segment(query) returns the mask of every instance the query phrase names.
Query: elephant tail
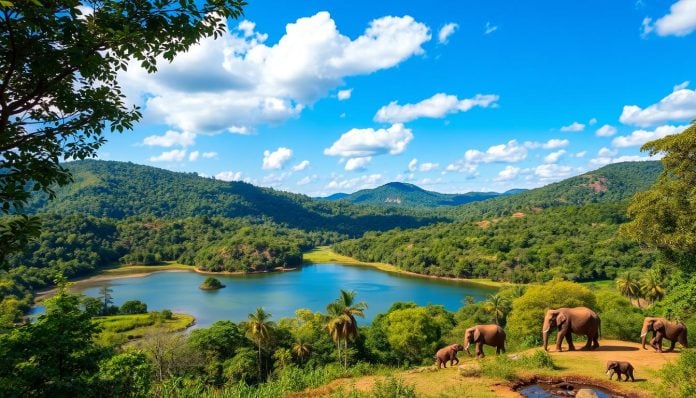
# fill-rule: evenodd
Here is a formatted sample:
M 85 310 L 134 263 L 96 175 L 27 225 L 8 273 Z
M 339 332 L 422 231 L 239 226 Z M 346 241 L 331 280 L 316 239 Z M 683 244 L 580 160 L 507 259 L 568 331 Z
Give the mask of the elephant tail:
M 603 338 L 602 337 L 601 326 L 601 318 L 598 317 L 598 327 L 599 339 Z

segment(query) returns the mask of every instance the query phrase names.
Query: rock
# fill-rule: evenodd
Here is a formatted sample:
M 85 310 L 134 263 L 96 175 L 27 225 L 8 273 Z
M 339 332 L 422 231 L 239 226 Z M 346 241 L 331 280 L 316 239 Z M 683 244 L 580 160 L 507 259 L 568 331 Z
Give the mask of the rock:
M 585 388 L 583 388 L 578 390 L 576 394 L 576 398 L 598 398 L 598 396 L 593 390 Z
M 459 372 L 460 376 L 465 377 L 477 377 L 481 375 L 481 368 L 478 362 L 470 362 L 459 366 Z

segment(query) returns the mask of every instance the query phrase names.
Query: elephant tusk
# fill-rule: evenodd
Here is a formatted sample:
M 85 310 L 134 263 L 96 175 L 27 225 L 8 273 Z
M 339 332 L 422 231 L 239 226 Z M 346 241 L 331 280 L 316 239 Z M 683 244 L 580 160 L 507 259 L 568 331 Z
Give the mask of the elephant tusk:
M 543 333 L 545 333 L 549 332 L 550 328 L 546 328 L 548 329 L 543 330 Z
M 640 335 L 641 338 L 645 337 L 648 333 L 647 332 Z

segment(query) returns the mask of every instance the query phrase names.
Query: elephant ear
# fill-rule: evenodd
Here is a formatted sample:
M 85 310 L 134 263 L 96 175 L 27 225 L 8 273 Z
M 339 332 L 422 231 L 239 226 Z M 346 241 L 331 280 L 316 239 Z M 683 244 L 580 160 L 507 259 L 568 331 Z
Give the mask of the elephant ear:
M 474 331 L 474 341 L 477 342 L 478 342 L 481 336 L 481 334 L 478 328 L 475 328 Z
M 664 328 L 665 326 L 663 321 L 658 319 L 653 322 L 653 330 L 658 330 Z
M 556 319 L 557 326 L 558 325 L 560 325 L 567 321 L 567 317 L 562 313 L 559 313 Z

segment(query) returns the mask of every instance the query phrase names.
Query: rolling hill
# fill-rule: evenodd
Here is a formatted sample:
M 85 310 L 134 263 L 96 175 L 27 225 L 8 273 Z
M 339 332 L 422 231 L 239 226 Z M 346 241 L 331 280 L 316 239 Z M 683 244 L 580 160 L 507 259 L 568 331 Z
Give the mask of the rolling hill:
M 362 204 L 376 206 L 384 206 L 414 208 L 429 208 L 443 206 L 456 206 L 501 196 L 504 196 L 526 191 L 524 190 L 512 190 L 504 193 L 490 192 L 471 192 L 463 194 L 445 194 L 426 190 L 412 184 L 397 182 L 391 182 L 376 188 L 361 190 L 351 194 L 335 194 L 325 198 L 327 200 L 340 200 L 350 202 L 356 204 Z

